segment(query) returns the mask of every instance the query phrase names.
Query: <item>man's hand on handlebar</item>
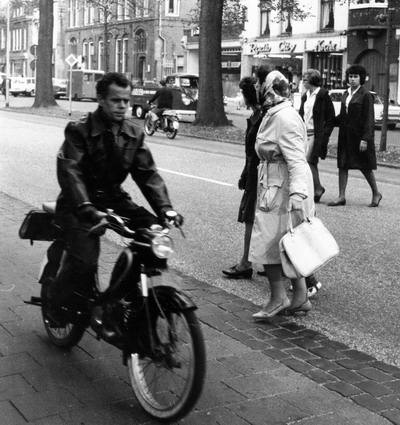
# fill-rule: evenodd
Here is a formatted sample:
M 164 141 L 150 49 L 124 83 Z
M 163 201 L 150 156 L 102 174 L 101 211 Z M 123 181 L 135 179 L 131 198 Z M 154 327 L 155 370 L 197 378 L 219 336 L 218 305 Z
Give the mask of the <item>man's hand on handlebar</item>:
M 88 223 L 92 225 L 97 225 L 101 220 L 104 216 L 104 213 L 102 213 L 94 206 L 89 204 L 81 207 L 78 211 L 78 215 L 79 219 L 86 223 Z
M 169 211 L 164 212 L 164 218 L 168 226 L 172 226 L 173 225 L 179 229 L 183 237 L 185 237 L 185 236 L 181 227 L 184 223 L 184 219 L 182 215 L 173 210 L 169 210 Z

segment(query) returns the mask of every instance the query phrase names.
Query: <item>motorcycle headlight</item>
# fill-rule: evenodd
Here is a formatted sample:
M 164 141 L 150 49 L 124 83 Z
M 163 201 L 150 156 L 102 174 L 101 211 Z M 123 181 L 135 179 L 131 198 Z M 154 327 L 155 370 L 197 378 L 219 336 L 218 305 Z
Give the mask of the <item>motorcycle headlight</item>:
M 153 239 L 151 245 L 152 245 L 152 249 L 154 253 L 158 258 L 162 259 L 166 259 L 170 257 L 174 252 L 174 244 L 172 239 L 167 235 L 161 234 L 157 234 Z

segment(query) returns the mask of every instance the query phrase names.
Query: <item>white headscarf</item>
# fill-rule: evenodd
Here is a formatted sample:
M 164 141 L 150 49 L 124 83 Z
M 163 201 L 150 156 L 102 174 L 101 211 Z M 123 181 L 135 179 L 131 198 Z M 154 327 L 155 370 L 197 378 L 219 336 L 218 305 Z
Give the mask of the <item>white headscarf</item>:
M 281 72 L 274 70 L 269 73 L 266 78 L 260 89 L 261 100 L 263 109 L 268 109 L 288 99 L 290 95 L 290 88 L 289 83 L 285 76 Z

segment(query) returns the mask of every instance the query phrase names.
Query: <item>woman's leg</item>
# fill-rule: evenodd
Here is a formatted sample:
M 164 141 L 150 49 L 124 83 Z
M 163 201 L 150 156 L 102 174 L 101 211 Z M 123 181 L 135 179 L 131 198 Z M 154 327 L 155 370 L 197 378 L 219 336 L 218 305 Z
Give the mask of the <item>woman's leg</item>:
M 312 173 L 314 186 L 314 194 L 318 196 L 322 194 L 324 191 L 324 189 L 320 181 L 318 169 L 318 165 L 313 163 L 309 163 L 309 166 Z
M 291 303 L 289 308 L 287 308 L 285 314 L 292 315 L 296 313 L 302 312 L 306 313 L 312 309 L 311 303 L 308 299 L 308 295 L 307 290 L 306 283 L 304 278 L 300 278 L 296 279 L 292 279 L 291 281 L 293 288 L 293 295 Z
M 345 205 L 346 203 L 345 194 L 347 186 L 348 176 L 348 171 L 347 169 L 339 168 L 338 178 L 339 182 L 339 196 L 337 200 L 338 201 L 331 202 L 326 205 L 330 206 L 334 206 Z
M 244 246 L 243 255 L 241 260 L 238 265 L 239 270 L 245 270 L 251 268 L 252 264 L 248 259 L 249 253 L 250 243 L 252 231 L 253 223 L 251 222 L 245 222 Z
M 282 271 L 280 263 L 276 265 L 263 265 L 269 282 L 271 294 L 270 300 L 264 308 L 260 312 L 253 315 L 253 318 L 258 319 L 267 319 L 273 317 L 283 310 L 289 307 L 290 303 L 286 293 L 283 283 Z
M 372 170 L 361 170 L 361 171 L 366 179 L 372 191 L 372 201 L 370 205 L 371 206 L 378 206 L 382 196 L 378 189 L 374 173 Z

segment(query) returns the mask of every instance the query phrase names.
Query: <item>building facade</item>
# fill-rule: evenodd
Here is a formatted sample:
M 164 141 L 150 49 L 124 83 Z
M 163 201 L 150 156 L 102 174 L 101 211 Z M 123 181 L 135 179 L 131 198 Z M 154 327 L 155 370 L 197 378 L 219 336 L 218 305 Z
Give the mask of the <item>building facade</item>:
M 389 72 L 389 100 L 397 102 L 400 102 L 400 83 L 399 62 L 400 52 L 399 48 L 400 8 L 400 0 L 390 0 L 390 23 L 388 20 L 388 1 L 378 0 L 358 0 L 350 4 L 349 11 L 348 38 L 348 63 L 360 63 L 366 68 L 368 75 L 365 87 L 384 96 L 386 75 L 385 70 L 385 57 L 387 52 Z M 387 41 L 389 49 L 385 50 Z M 387 38 L 388 30 L 391 37 Z
M 96 6 L 91 2 L 76 0 L 68 0 L 68 14 L 65 32 L 65 56 L 72 54 L 80 58 L 79 66 L 86 69 L 115 71 L 125 73 L 134 83 L 142 81 L 159 79 L 174 72 L 181 72 L 185 71 L 183 49 L 181 42 L 183 32 L 190 24 L 190 11 L 196 5 L 196 0 L 146 0 L 136 1 L 136 6 L 132 7 L 130 1 L 103 2 L 111 8 Z

